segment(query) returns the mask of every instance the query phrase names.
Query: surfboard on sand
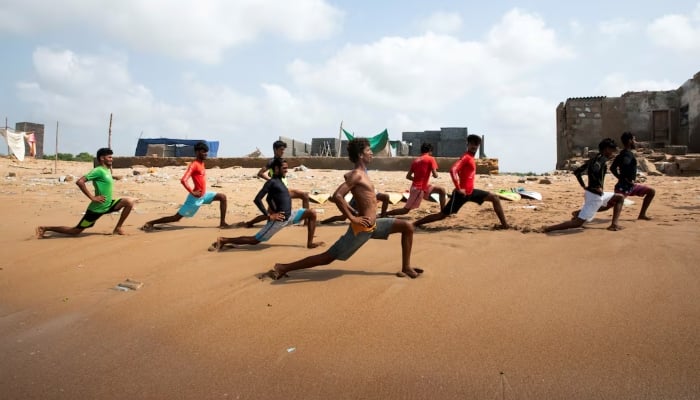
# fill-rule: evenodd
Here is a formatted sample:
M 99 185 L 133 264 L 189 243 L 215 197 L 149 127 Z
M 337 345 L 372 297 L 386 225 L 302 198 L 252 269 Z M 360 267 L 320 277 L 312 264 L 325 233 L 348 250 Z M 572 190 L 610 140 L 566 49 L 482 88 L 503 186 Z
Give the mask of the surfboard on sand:
M 435 202 L 439 202 L 439 194 L 437 193 L 432 193 L 430 196 L 430 201 Z M 403 201 L 407 201 L 408 200 L 410 196 L 410 192 L 408 190 L 403 193 Z
M 309 200 L 315 203 L 319 204 L 323 204 L 330 198 L 330 194 L 328 193 L 310 193 L 309 196 Z
M 393 205 L 398 203 L 402 200 L 403 196 L 401 193 L 392 192 L 388 192 L 385 194 L 387 194 L 389 198 L 389 202 Z
M 542 194 L 538 192 L 534 191 L 529 191 L 522 187 L 518 188 L 513 190 L 513 191 L 518 193 L 519 194 L 524 198 L 537 200 L 541 201 L 542 199 Z
M 501 189 L 496 192 L 496 193 L 500 198 L 511 201 L 518 201 L 521 199 L 521 195 L 518 193 L 505 189 Z

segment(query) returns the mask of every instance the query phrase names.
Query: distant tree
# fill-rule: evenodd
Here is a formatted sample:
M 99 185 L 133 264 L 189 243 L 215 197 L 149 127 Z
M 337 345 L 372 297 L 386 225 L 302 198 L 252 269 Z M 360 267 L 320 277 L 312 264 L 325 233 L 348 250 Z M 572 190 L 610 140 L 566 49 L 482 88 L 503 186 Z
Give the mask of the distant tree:
M 89 153 L 85 152 L 81 152 L 75 156 L 75 161 L 93 162 L 93 155 Z
M 58 153 L 58 159 L 62 161 L 75 161 L 74 156 L 70 153 Z M 56 158 L 55 155 L 46 154 L 41 158 L 52 160 Z

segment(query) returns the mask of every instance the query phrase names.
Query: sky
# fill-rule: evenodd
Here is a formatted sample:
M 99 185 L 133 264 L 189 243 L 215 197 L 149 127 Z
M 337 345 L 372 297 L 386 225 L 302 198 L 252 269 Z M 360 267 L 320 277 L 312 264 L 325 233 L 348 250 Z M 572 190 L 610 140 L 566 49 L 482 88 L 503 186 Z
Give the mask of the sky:
M 316 137 L 338 137 L 340 123 L 357 136 L 372 136 L 387 128 L 391 140 L 400 140 L 403 131 L 437 130 L 443 127 L 467 127 L 469 132 L 485 136 L 485 155 L 498 159 L 501 172 L 551 172 L 556 166 L 556 106 L 570 97 L 619 96 L 628 91 L 675 90 L 700 70 L 700 0 L 618 2 L 593 0 L 575 4 L 559 1 L 458 1 L 196 0 L 53 0 L 0 0 L 0 77 L 0 117 L 6 118 L 10 127 L 25 121 L 45 124 L 45 154 L 54 154 L 57 122 L 60 153 L 94 152 L 108 144 L 109 120 L 113 115 L 111 144 L 116 156 L 133 156 L 139 137 L 219 140 L 219 157 L 243 156 L 259 148 L 265 156 L 272 156 L 272 144 L 280 135 L 309 143 Z

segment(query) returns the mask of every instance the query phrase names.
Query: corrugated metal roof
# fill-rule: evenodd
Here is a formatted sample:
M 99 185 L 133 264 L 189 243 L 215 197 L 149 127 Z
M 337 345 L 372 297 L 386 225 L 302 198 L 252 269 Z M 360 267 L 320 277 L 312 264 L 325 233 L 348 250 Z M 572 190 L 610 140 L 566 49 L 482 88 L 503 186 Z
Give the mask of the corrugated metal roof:
M 572 100 L 601 100 L 606 98 L 608 96 L 592 96 L 588 97 L 575 97 L 567 98 L 567 101 Z

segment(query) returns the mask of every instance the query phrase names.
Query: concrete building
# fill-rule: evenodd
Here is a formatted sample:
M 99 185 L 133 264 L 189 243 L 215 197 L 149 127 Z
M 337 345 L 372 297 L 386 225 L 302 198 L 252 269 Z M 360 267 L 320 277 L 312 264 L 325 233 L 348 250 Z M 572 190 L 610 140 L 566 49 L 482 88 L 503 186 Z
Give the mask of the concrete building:
M 36 123 L 28 122 L 19 122 L 15 124 L 15 130 L 25 132 L 34 131 L 35 135 L 36 143 L 36 153 L 35 157 L 39 158 L 43 157 L 44 153 L 44 125 Z M 25 156 L 29 156 L 29 147 L 25 145 Z
M 465 127 L 450 127 L 432 131 L 428 130 L 421 132 L 402 132 L 402 140 L 408 143 L 410 156 L 419 156 L 422 143 L 429 143 L 433 145 L 433 156 L 438 157 L 459 157 L 466 151 L 466 139 L 468 135 L 468 129 Z
M 556 111 L 557 131 L 557 169 L 561 168 L 568 159 L 583 155 L 585 148 L 597 152 L 597 145 L 603 138 L 610 137 L 618 141 L 622 132 L 629 131 L 635 134 L 639 141 L 648 142 L 650 147 L 672 154 L 700 153 L 700 71 L 676 90 L 660 91 L 627 92 L 620 97 L 593 97 L 571 98 L 559 104 Z

